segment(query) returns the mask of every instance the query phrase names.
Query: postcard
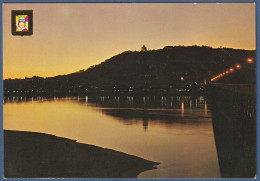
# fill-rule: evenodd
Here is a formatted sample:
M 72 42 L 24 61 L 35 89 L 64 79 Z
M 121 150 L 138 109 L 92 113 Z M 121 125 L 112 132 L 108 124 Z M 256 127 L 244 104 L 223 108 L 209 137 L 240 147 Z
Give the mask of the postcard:
M 241 3 L 182 3 L 178 2 L 158 3 L 107 3 L 87 2 L 75 3 L 59 2 L 25 3 L 19 2 L 11 3 L 5 2 L 2 7 L 3 30 L 3 124 L 4 178 L 160 178 L 256 178 L 256 135 L 257 131 L 256 106 L 256 6 L 255 2 Z

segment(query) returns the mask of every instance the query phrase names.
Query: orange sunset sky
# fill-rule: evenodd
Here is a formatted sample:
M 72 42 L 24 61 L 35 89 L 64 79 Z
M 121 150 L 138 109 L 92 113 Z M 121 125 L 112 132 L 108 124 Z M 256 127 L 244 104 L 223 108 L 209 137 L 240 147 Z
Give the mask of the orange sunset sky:
M 234 48 L 256 50 L 255 3 L 152 3 L 60 3 L 3 3 L 3 73 L 4 79 L 11 78 L 20 78 L 36 76 L 46 77 L 71 73 L 82 69 L 86 69 L 92 65 L 97 64 L 115 55 L 128 50 L 135 51 L 139 51 L 144 43 L 148 49 L 160 49 L 165 46 L 190 45 L 205 45 L 215 47 L 221 46 Z M 34 31 L 32 36 L 13 36 L 11 33 L 11 10 L 27 10 L 33 10 L 34 26 Z

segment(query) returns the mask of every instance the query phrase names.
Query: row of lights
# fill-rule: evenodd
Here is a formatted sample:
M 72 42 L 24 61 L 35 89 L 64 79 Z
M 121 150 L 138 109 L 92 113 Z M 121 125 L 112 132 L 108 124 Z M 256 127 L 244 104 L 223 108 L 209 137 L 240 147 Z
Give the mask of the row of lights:
M 230 73 L 234 72 L 235 68 L 238 69 L 240 69 L 242 66 L 239 64 L 237 64 L 234 69 L 232 66 L 230 69 L 225 71 L 226 72 L 223 72 L 216 76 L 211 79 L 212 82 Z M 250 57 L 248 60 L 247 58 L 247 63 L 249 63 L 249 64 L 253 62 L 253 61 Z

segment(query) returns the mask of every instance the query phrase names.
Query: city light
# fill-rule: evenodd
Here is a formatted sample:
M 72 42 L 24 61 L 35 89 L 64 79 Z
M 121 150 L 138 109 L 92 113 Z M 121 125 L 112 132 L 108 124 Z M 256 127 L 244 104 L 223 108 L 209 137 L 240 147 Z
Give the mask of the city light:
M 248 63 L 252 63 L 254 61 L 250 58 L 248 59 L 247 60 Z
M 238 63 L 236 66 L 237 69 L 240 69 L 241 67 L 240 63 L 239 65 Z

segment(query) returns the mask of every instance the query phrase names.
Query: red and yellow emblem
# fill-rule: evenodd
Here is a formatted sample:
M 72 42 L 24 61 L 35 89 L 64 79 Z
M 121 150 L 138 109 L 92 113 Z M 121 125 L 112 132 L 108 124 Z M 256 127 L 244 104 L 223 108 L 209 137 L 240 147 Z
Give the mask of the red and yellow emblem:
M 28 31 L 28 22 L 29 24 L 28 19 L 28 15 L 16 15 L 16 31 Z

